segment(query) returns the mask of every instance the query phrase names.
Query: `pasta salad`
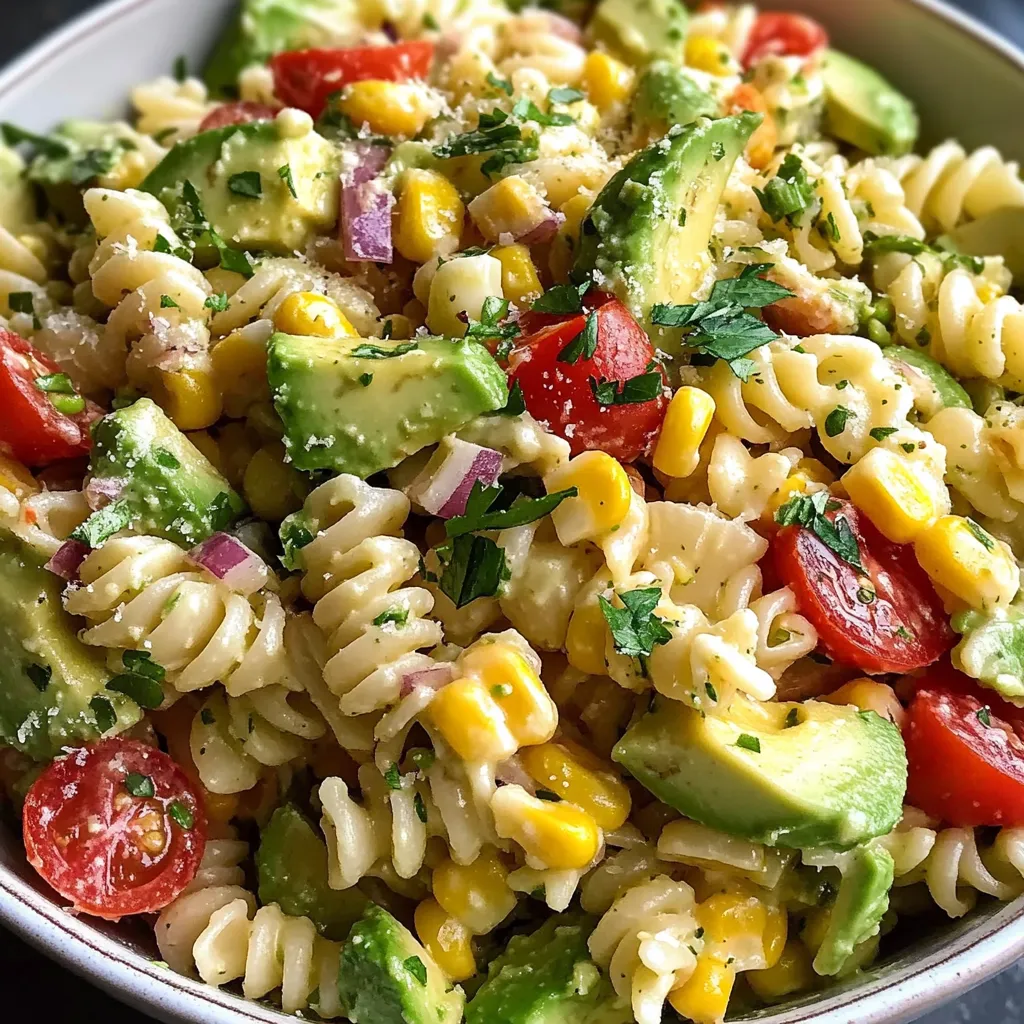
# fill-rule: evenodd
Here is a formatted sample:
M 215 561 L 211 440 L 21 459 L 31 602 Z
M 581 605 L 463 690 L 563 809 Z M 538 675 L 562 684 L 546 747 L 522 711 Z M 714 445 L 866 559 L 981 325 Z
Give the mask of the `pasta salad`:
M 199 75 L 186 59 L 133 91 L 128 121 L 70 121 L 45 134 L 0 124 L 0 785 L 21 819 L 28 862 L 74 911 L 110 920 L 148 914 L 165 965 L 301 1016 L 366 1024 L 652 1024 L 678 1018 L 702 1024 L 819 989 L 869 966 L 897 944 L 904 917 L 967 914 L 980 896 L 1009 901 L 1024 892 L 1024 618 L 1017 551 L 1024 553 L 1024 311 L 1018 301 L 1024 182 L 996 150 L 946 142 L 918 156 L 915 104 L 872 68 L 836 49 L 813 19 L 712 2 L 690 11 L 678 0 L 559 0 L 536 7 L 505 0 L 245 0 Z

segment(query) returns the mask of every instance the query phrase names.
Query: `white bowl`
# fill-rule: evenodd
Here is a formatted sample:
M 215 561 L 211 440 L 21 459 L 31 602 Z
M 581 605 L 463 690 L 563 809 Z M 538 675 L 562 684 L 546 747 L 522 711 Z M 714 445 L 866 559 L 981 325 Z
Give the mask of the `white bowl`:
M 970 146 L 996 144 L 1008 158 L 1024 161 L 1024 136 L 1017 128 L 1024 104 L 1024 54 L 964 16 L 932 0 L 765 0 L 762 7 L 805 11 L 825 24 L 837 46 L 875 65 L 918 103 L 926 144 L 954 135 Z M 0 75 L 0 118 L 42 132 L 65 118 L 123 115 L 129 90 L 139 82 L 168 72 L 180 53 L 197 69 L 233 8 L 235 0 L 117 0 L 78 20 L 40 44 Z M 155 950 L 149 930 L 141 923 L 112 926 L 68 914 L 27 865 L 17 831 L 0 828 L 0 921 L 47 954 L 120 999 L 166 1021 L 223 1024 L 284 1020 L 282 1013 L 178 975 L 153 963 Z M 902 952 L 841 985 L 754 1016 L 772 1024 L 873 1024 L 897 1024 L 915 1017 L 984 981 L 1024 954 L 1024 897 L 1011 904 L 988 904 L 965 919 L 925 935 Z

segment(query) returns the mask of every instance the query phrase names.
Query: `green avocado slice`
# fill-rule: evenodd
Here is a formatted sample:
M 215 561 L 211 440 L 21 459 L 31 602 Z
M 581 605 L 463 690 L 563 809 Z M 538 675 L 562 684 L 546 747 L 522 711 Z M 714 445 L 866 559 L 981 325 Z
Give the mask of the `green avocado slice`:
M 952 628 L 963 637 L 951 653 L 954 666 L 1012 703 L 1024 707 L 1024 610 L 1017 605 L 988 614 L 972 610 L 956 613 L 951 620 Z
M 588 26 L 588 33 L 591 39 L 602 44 L 614 54 L 629 63 L 640 64 L 659 56 L 669 57 L 681 64 L 689 17 L 687 7 L 678 0 L 600 0 Z
M 1024 207 L 1004 207 L 984 214 L 955 228 L 946 236 L 956 252 L 972 256 L 1002 256 L 1018 287 L 1024 280 Z
M 914 408 L 926 420 L 937 414 L 941 409 L 949 407 L 971 408 L 972 404 L 968 393 L 952 375 L 934 359 L 923 352 L 903 345 L 892 345 L 884 350 L 885 357 L 906 377 L 914 393 Z
M 652 63 L 644 72 L 639 80 L 633 102 L 634 121 L 639 124 L 666 130 L 673 126 L 690 124 L 701 116 L 713 117 L 718 111 L 718 102 L 679 67 L 670 61 L 660 60 Z

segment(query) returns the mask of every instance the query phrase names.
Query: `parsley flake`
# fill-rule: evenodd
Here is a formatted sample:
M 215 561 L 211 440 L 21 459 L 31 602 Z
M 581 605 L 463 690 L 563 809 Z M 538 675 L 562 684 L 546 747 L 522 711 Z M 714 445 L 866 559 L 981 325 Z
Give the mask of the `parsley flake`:
M 228 180 L 228 188 L 233 194 L 247 198 L 260 199 L 263 195 L 261 175 L 256 171 L 247 171 L 231 175 Z
M 144 798 L 153 797 L 155 794 L 155 788 L 151 777 L 135 772 L 129 772 L 125 778 L 125 788 L 130 795 L 137 797 Z
M 563 347 L 556 357 L 557 361 L 568 364 L 575 364 L 581 359 L 592 359 L 596 351 L 599 338 L 598 323 L 598 310 L 593 310 L 587 315 L 583 327 L 579 333 Z
M 761 753 L 761 748 L 760 741 L 758 737 L 745 733 L 741 733 L 737 738 L 735 745 L 736 746 L 754 753 Z
M 811 530 L 822 543 L 840 558 L 861 572 L 865 572 L 860 557 L 859 545 L 846 518 L 837 514 L 832 522 L 825 513 L 833 510 L 828 506 L 831 500 L 828 492 L 823 491 L 812 495 L 802 495 L 793 498 L 778 509 L 775 515 L 775 521 L 782 526 L 798 525 Z

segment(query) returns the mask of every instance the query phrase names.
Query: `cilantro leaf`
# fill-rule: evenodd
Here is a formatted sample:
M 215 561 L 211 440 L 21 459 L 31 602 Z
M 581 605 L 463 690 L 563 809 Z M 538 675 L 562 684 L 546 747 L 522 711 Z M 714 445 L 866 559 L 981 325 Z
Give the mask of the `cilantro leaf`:
M 721 303 L 730 302 L 745 308 L 761 308 L 794 295 L 789 289 L 761 276 L 772 269 L 772 264 L 747 265 L 737 277 L 716 282 L 711 297 L 712 303 Z
M 204 303 L 204 308 L 207 308 L 214 312 L 223 312 L 227 310 L 229 304 L 229 300 L 226 291 L 207 297 Z
M 985 531 L 979 524 L 969 517 L 967 517 L 966 522 L 970 531 L 973 535 L 983 546 L 987 551 L 992 551 L 995 546 L 995 539 Z
M 569 87 L 557 87 L 549 90 L 547 101 L 550 104 L 569 104 L 584 100 L 584 93 L 577 89 Z
M 413 975 L 420 984 L 425 986 L 427 983 L 427 969 L 421 958 L 414 955 L 403 961 L 403 966 L 409 973 Z
M 832 522 L 825 513 L 832 510 L 829 506 L 831 499 L 826 490 L 815 494 L 795 497 L 779 508 L 775 515 L 775 521 L 782 526 L 798 525 L 811 530 L 820 541 L 840 558 L 862 573 L 866 571 L 861 561 L 858 543 L 846 518 L 837 514 Z
M 231 175 L 228 180 L 228 188 L 233 194 L 247 198 L 260 199 L 263 195 L 261 174 L 257 171 L 246 171 Z
M 927 253 L 935 255 L 942 259 L 947 272 L 957 266 L 963 266 L 971 272 L 977 274 L 984 270 L 984 258 L 968 255 L 942 248 L 911 236 L 895 234 L 880 235 L 871 231 L 865 231 L 864 236 L 865 253 L 873 256 L 895 252 L 915 256 Z
M 824 426 L 826 435 L 830 438 L 834 438 L 844 431 L 849 418 L 855 415 L 847 408 L 843 406 L 837 406 L 825 417 Z
M 564 315 L 583 312 L 582 298 L 591 287 L 590 279 L 577 286 L 570 284 L 555 285 L 536 300 L 531 307 L 534 312 Z
M 755 753 L 761 753 L 761 748 L 760 741 L 758 737 L 745 733 L 741 733 L 737 738 L 735 746 L 742 748 Z
M 126 776 L 124 781 L 127 792 L 133 796 L 143 798 L 153 797 L 155 794 L 155 789 L 153 781 L 151 777 L 137 772 L 129 772 Z
M 598 323 L 598 310 L 593 310 L 587 316 L 581 331 L 561 349 L 556 358 L 560 363 L 575 364 L 582 358 L 587 359 L 592 359 L 596 351 L 599 338 Z
M 764 190 L 754 189 L 764 212 L 775 222 L 785 219 L 793 226 L 798 226 L 804 214 L 816 201 L 814 184 L 810 182 L 799 157 L 790 153 L 783 162 L 776 176 L 767 183 Z
M 509 392 L 509 397 L 505 406 L 501 410 L 497 410 L 499 415 L 512 416 L 517 416 L 526 412 L 526 405 L 525 398 L 520 381 L 518 379 L 513 382 Z
M 520 119 L 532 121 L 546 127 L 571 125 L 574 121 L 571 115 L 564 113 L 544 113 L 527 97 L 523 96 L 517 101 L 512 110 L 512 115 Z
M 653 613 L 662 598 L 662 591 L 656 587 L 635 589 L 618 595 L 624 607 L 618 608 L 602 595 L 599 599 L 600 608 L 611 632 L 615 650 L 622 655 L 640 659 L 643 667 L 643 659 L 651 655 L 655 646 L 666 643 L 672 638 L 663 620 Z
M 593 377 L 589 378 L 590 387 L 598 403 L 604 406 L 634 404 L 655 400 L 661 393 L 664 383 L 661 372 L 653 371 L 633 377 L 621 383 L 617 381 L 597 380 Z
M 69 539 L 78 541 L 91 548 L 96 548 L 111 536 L 125 529 L 130 525 L 132 518 L 131 508 L 125 500 L 119 500 L 93 513 L 69 535 Z
M 479 597 L 495 596 L 503 583 L 510 578 L 504 550 L 489 538 L 474 534 L 466 533 L 452 539 L 435 550 L 442 569 L 438 582 L 440 588 L 453 602 L 460 609 Z
M 458 318 L 467 324 L 466 337 L 481 340 L 500 339 L 504 342 L 510 342 L 521 334 L 521 330 L 515 321 L 504 323 L 508 315 L 510 306 L 509 300 L 494 296 L 488 296 L 484 301 L 481 311 L 481 319 L 477 321 L 470 318 L 466 312 L 459 312 Z
M 187 830 L 192 829 L 194 822 L 194 816 L 190 808 L 181 801 L 175 800 L 168 806 L 168 812 L 172 818 L 182 829 Z
M 492 71 L 487 73 L 486 80 L 489 85 L 511 97 L 513 94 L 513 86 L 510 80 L 498 78 Z
M 298 199 L 298 196 L 294 181 L 292 169 L 289 163 L 279 167 L 277 173 L 279 177 L 286 185 L 293 199 Z
M 350 355 L 356 358 L 377 359 L 386 359 L 401 356 L 418 348 L 418 341 L 402 342 L 392 348 L 387 348 L 368 343 L 361 344 L 352 349 Z
M 578 496 L 578 490 L 574 487 L 554 492 L 539 498 L 531 498 L 524 495 L 519 495 L 508 509 L 489 511 L 503 489 L 499 485 L 484 487 L 478 479 L 473 485 L 464 514 L 446 520 L 446 534 L 450 538 L 478 531 L 508 529 L 528 524 L 546 516 L 567 498 Z

